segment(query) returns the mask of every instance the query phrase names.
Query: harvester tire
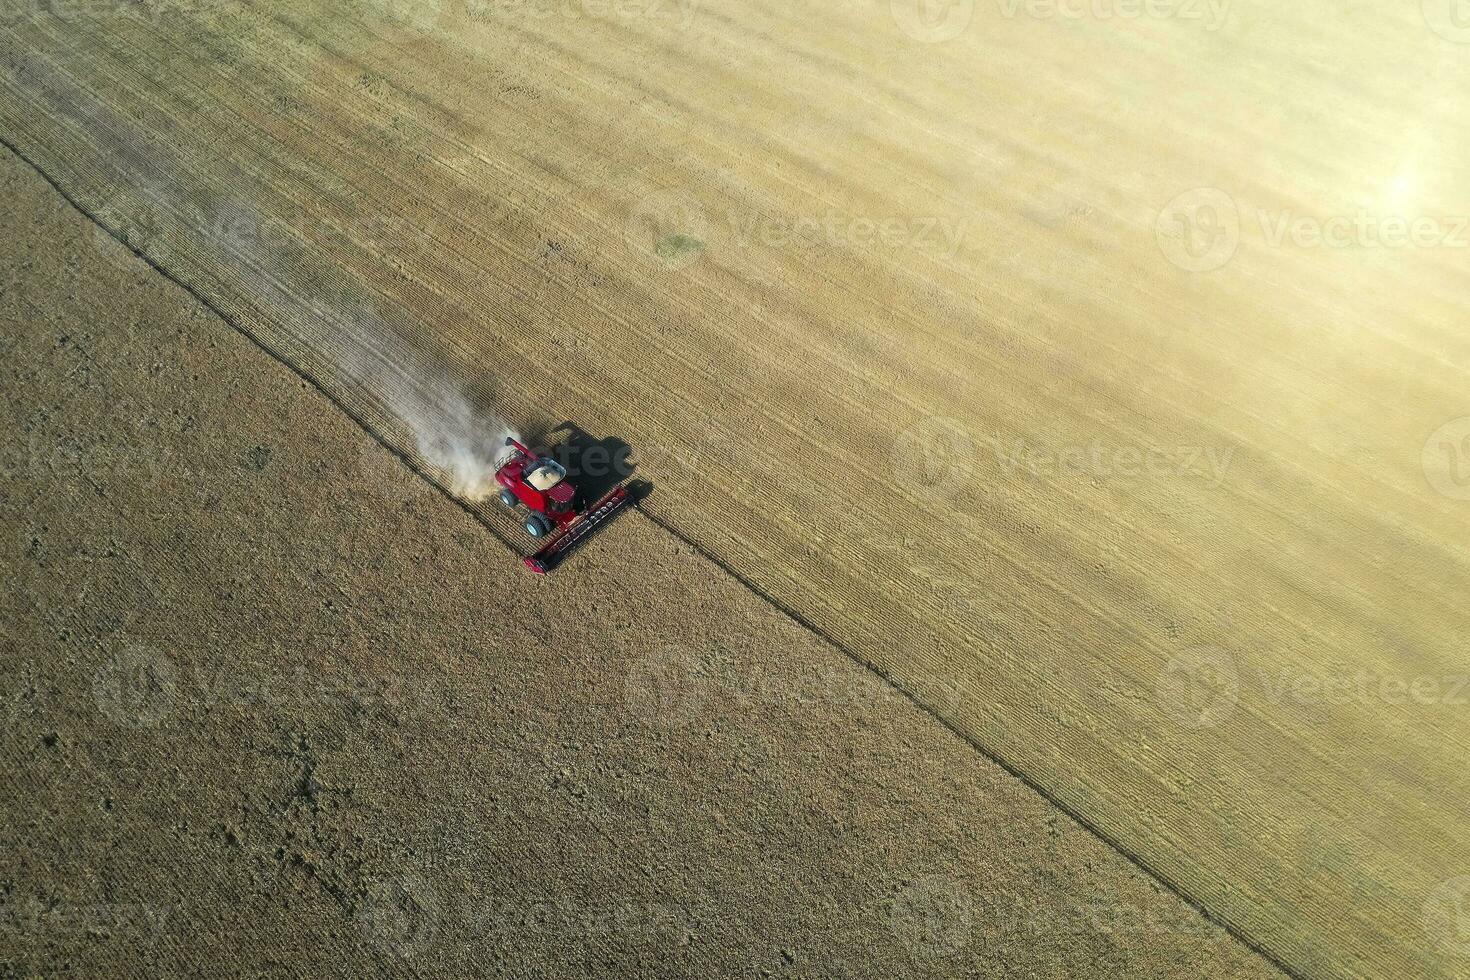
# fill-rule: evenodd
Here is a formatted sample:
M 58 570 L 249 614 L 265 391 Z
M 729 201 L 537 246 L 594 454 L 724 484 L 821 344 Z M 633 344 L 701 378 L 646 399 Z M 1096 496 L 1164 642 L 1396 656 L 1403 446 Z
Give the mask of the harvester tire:
M 502 504 L 509 508 L 514 508 L 518 501 L 514 494 L 509 489 L 503 489 L 499 492 L 498 497 Z

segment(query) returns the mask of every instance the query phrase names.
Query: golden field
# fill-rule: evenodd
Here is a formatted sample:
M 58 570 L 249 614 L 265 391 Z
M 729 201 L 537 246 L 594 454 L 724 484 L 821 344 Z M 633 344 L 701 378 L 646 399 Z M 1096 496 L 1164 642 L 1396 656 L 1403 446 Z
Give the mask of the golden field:
M 1197 3 L 510 3 L 448 1 L 391 5 L 213 4 L 139 16 L 30 15 L 0 25 L 0 132 L 88 213 L 192 289 L 410 458 L 418 451 L 395 405 L 442 403 L 436 385 L 533 432 L 566 420 L 626 440 L 653 492 L 644 509 L 904 689 L 1157 875 L 1294 970 L 1311 975 L 1458 975 L 1470 943 L 1459 927 L 1470 692 L 1464 684 L 1470 464 L 1464 155 L 1470 44 L 1448 4 L 1347 10 L 1331 4 Z

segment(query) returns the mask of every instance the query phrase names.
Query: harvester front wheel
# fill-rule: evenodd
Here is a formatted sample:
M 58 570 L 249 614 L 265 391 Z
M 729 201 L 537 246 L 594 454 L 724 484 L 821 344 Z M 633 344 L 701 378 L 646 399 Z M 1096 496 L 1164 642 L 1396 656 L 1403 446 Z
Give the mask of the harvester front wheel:
M 549 523 L 543 518 L 539 516 L 531 517 L 527 522 L 525 526 L 527 531 L 532 537 L 539 538 L 544 536 L 550 529 Z

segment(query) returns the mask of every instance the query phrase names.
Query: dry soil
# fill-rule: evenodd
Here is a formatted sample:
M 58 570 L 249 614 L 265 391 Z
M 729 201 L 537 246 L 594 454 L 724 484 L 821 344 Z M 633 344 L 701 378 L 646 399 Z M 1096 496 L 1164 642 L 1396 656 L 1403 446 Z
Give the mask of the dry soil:
M 313 389 L 68 206 L 29 168 L 7 153 L 0 161 L 5 233 L 0 239 L 0 449 L 0 564 L 7 586 L 1 593 L 0 972 L 7 976 L 494 975 L 1266 977 L 1277 971 L 897 692 L 633 511 L 552 579 L 534 579 L 474 518 L 404 466 Z

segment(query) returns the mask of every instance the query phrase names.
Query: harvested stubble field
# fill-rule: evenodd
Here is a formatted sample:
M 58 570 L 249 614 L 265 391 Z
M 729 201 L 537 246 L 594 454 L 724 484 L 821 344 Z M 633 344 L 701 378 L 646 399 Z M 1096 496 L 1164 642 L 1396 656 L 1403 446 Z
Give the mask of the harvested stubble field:
M 3 137 L 75 201 L 427 469 L 395 405 L 441 403 L 437 383 L 531 431 L 564 419 L 626 440 L 655 490 L 646 512 L 905 689 L 1162 878 L 1295 970 L 1313 975 L 1458 975 L 1470 945 L 1459 928 L 1470 719 L 1463 687 L 1470 439 L 1463 228 L 1470 49 L 1447 4 L 1344 11 L 1330 3 L 1151 4 L 1132 16 L 1073 15 L 1040 4 L 503 4 L 448 0 L 419 4 L 222 4 L 144 19 L 35 15 L 2 26 Z
M 316 392 L 73 210 L 18 158 L 2 154 L 0 186 L 10 207 L 0 253 L 4 380 L 0 522 L 16 531 L 0 544 L 4 572 L 0 813 L 0 973 L 9 976 L 958 976 L 1279 977 L 1273 967 L 852 660 L 633 511 L 576 562 L 545 583 L 524 574 L 477 522 L 399 463 Z

